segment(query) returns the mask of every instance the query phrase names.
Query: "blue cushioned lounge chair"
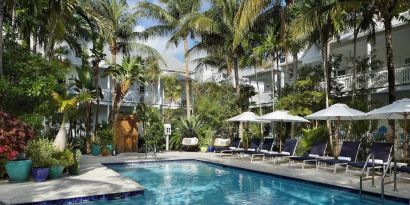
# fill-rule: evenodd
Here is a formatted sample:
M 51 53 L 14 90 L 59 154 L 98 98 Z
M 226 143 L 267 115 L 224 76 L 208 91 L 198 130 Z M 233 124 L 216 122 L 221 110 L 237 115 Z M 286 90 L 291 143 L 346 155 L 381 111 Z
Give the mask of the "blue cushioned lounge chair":
M 234 150 L 237 150 L 242 149 L 243 151 L 243 148 L 240 148 L 240 146 L 242 142 L 243 141 L 239 138 L 233 138 L 228 148 L 229 149 L 219 149 L 215 150 L 215 153 L 220 153 L 220 156 L 222 156 L 222 154 L 228 154 L 232 155 Z
M 272 158 L 274 162 L 274 164 L 276 164 L 276 160 L 279 158 L 289 157 L 294 156 L 298 141 L 298 140 L 289 138 L 285 140 L 284 146 L 283 150 L 279 153 L 280 152 L 271 152 L 273 151 L 264 154 L 264 157 Z
M 254 158 L 260 156 L 260 157 L 264 157 L 264 154 L 267 153 L 271 152 L 273 147 L 274 141 L 274 139 L 272 138 L 265 138 L 262 143 L 262 144 L 258 149 L 257 151 L 248 151 L 244 153 L 251 155 L 251 160 L 252 162 Z
M 356 162 L 358 153 L 359 152 L 360 144 L 359 142 L 344 141 L 341 148 L 339 155 L 336 159 L 319 159 L 317 162 L 316 167 L 317 171 L 320 168 L 325 168 L 329 169 L 329 168 L 334 170 L 334 174 L 336 174 L 337 166 L 340 166 L 348 164 L 350 162 Z M 333 167 L 330 167 L 326 165 L 333 165 Z
M 392 147 L 392 143 L 373 143 L 370 149 L 370 152 L 367 158 L 367 162 L 365 161 L 355 162 L 351 162 L 346 165 L 346 174 L 349 172 L 358 172 L 356 171 L 350 170 L 348 169 L 352 167 L 357 168 L 361 168 L 363 172 L 366 167 L 367 171 L 366 178 L 369 174 L 369 170 L 373 167 L 373 162 L 375 168 L 383 168 L 383 173 L 387 167 L 387 163 L 391 157 Z M 373 160 L 373 155 L 374 157 L 374 163 Z
M 292 163 L 302 163 L 302 169 L 304 169 L 304 165 L 307 163 L 312 163 L 316 164 L 316 161 L 321 157 L 325 155 L 326 150 L 327 146 L 327 142 L 325 141 L 318 141 L 312 143 L 310 152 L 309 153 L 307 156 L 300 156 L 290 157 L 289 160 L 289 165 L 290 167 Z

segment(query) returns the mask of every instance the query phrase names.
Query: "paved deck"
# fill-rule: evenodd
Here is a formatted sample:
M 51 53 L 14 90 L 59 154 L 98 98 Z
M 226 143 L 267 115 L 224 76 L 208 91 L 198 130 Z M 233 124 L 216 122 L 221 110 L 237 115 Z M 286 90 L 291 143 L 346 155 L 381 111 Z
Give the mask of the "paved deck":
M 123 192 L 129 192 L 143 190 L 142 186 L 135 182 L 126 178 L 100 164 L 103 163 L 126 162 L 135 162 L 149 160 L 153 160 L 152 157 L 145 158 L 145 154 L 135 153 L 123 153 L 115 157 L 103 157 L 83 156 L 81 164 L 81 174 L 77 176 L 72 176 L 40 183 L 29 182 L 12 184 L 5 181 L 0 182 L 0 201 L 7 204 L 38 202 L 67 198 L 108 194 Z M 213 162 L 248 169 L 279 175 L 311 181 L 348 188 L 358 189 L 359 185 L 359 177 L 354 175 L 344 175 L 344 169 L 340 169 L 336 175 L 333 175 L 332 171 L 323 169 L 316 172 L 314 168 L 307 167 L 303 171 L 297 164 L 293 167 L 289 168 L 287 164 L 279 164 L 273 165 L 272 161 L 258 161 L 252 162 L 248 159 L 238 159 L 230 157 L 216 157 L 211 153 L 166 152 L 157 154 L 158 160 L 177 159 L 196 159 Z M 410 199 L 410 181 L 406 180 L 400 180 L 398 184 L 398 192 L 392 191 L 394 185 L 390 184 L 385 186 L 385 194 L 387 195 Z M 380 193 L 380 178 L 376 176 L 376 188 L 370 187 L 370 181 L 366 181 L 363 187 L 365 191 Z

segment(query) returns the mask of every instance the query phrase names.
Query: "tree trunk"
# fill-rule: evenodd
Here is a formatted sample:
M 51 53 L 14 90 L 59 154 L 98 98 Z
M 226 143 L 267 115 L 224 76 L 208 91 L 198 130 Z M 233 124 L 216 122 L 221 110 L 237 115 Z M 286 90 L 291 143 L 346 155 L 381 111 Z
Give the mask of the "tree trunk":
M 97 59 L 92 62 L 93 64 L 94 77 L 96 93 L 96 103 L 95 116 L 94 131 L 94 135 L 96 135 L 96 133 L 98 125 L 99 106 L 100 104 L 100 92 L 98 84 L 99 80 L 99 62 L 101 62 Z
M 261 117 L 262 113 L 261 98 L 260 88 L 259 86 L 258 75 L 256 70 L 256 66 L 254 66 L 254 70 L 256 81 L 258 95 L 259 103 L 258 108 L 259 106 L 259 114 Z M 260 126 L 261 134 L 263 134 L 263 123 L 260 123 Z
M 326 100 L 325 104 L 327 109 L 329 107 L 330 87 L 330 74 L 329 69 L 330 71 L 330 54 L 329 52 L 330 48 L 329 41 L 329 36 L 327 31 L 325 28 L 325 31 L 321 31 L 320 35 L 320 39 L 322 48 L 323 70 L 324 68 L 325 89 L 325 92 Z M 329 142 L 331 151 L 335 152 L 334 151 L 333 140 L 330 120 L 326 120 L 328 121 L 326 122 L 329 136 Z
M 275 86 L 274 71 L 274 66 L 272 66 L 271 77 L 271 89 L 272 95 L 271 93 L 272 97 L 272 112 L 275 111 L 274 101 L 275 99 Z M 275 61 L 275 58 L 272 60 Z
M 4 6 L 4 0 L 0 0 L 0 77 L 3 77 L 3 28 L 4 12 L 3 8 Z
M 188 41 L 186 37 L 183 40 L 184 45 L 185 65 L 184 64 L 185 70 L 185 83 L 186 101 L 186 109 L 187 119 L 190 119 L 191 115 L 190 95 L 190 79 L 189 64 L 188 66 L 189 60 L 187 55 L 188 51 Z
M 386 59 L 388 75 L 388 88 L 389 104 L 393 103 L 396 99 L 395 92 L 395 70 L 393 62 L 393 56 L 392 35 L 392 18 L 391 14 L 387 14 L 387 16 L 384 20 L 385 33 L 386 51 Z M 389 120 L 389 124 L 390 130 L 387 140 L 388 142 L 392 143 L 394 142 L 394 138 L 395 132 L 394 134 L 395 121 L 393 120 Z
M 235 84 L 236 94 L 236 98 L 238 106 L 239 113 L 240 112 L 242 112 L 242 110 L 241 106 L 239 106 L 240 93 L 239 72 L 238 64 L 238 60 L 236 55 L 234 55 L 233 60 L 233 66 L 235 77 Z
M 298 67 L 298 59 L 297 52 L 294 52 L 293 55 L 294 67 L 292 81 L 293 79 L 293 83 L 295 83 L 297 81 Z
M 353 43 L 353 61 L 352 84 L 352 104 L 356 103 L 355 102 L 356 83 L 357 79 L 356 80 L 357 73 L 356 64 L 357 46 L 357 37 L 359 30 L 355 28 L 354 32 Z
M 63 115 L 63 119 L 58 132 L 55 139 L 53 143 L 56 148 L 60 151 L 64 151 L 65 148 L 67 143 L 67 139 L 66 134 L 67 134 L 65 129 L 65 125 L 68 119 L 68 113 L 66 110 Z

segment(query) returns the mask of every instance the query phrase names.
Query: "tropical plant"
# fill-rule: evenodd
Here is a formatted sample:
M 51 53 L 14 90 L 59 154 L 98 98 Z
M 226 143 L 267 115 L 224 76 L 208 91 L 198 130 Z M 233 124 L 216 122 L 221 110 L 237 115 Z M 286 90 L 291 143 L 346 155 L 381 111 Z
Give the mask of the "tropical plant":
M 144 83 L 144 77 L 145 61 L 140 57 L 125 57 L 122 62 L 122 64 L 112 64 L 109 68 L 105 70 L 105 75 L 110 75 L 113 79 L 115 83 L 114 88 L 114 98 L 112 110 L 110 113 L 110 124 L 113 124 L 116 120 L 118 116 L 121 105 L 124 97 L 133 83 Z
M 50 161 L 50 166 L 57 166 L 68 167 L 74 164 L 75 163 L 73 154 L 71 150 L 67 149 L 63 150 L 65 151 L 56 151 L 55 154 L 54 152 Z
M 154 3 L 147 1 L 139 2 L 139 6 L 146 17 L 152 18 L 160 22 L 158 25 L 151 27 L 144 31 L 144 33 L 147 37 L 155 35 L 163 35 L 161 36 L 172 34 L 167 44 L 173 44 L 177 45 L 181 40 L 183 41 L 185 57 L 184 65 L 185 71 L 185 86 L 187 113 L 187 118 L 189 119 L 191 114 L 190 89 L 190 77 L 188 51 L 189 48 L 188 41 L 189 36 L 193 34 L 191 26 L 185 24 L 185 18 L 190 15 L 194 15 L 198 13 L 201 7 L 201 0 L 161 0 L 161 6 Z
M 200 134 L 205 124 L 204 123 L 201 119 L 200 116 L 196 115 L 197 116 L 192 116 L 191 119 L 189 119 L 181 117 L 178 125 L 177 126 L 177 132 L 179 132 L 183 138 L 187 138 L 200 137 Z
M 303 129 L 303 136 L 300 141 L 300 143 L 297 149 L 297 154 L 299 155 L 303 155 L 301 154 L 306 153 L 311 146 L 313 142 L 319 141 L 323 141 L 328 139 L 328 132 L 326 126 L 322 126 L 324 125 L 310 129 Z M 331 153 L 333 152 L 328 152 Z
M 106 128 L 97 131 L 97 135 L 100 141 L 100 144 L 104 147 L 106 147 L 106 145 L 113 145 L 114 139 L 114 133 L 112 129 L 110 128 Z
M 162 123 L 160 114 L 158 110 L 153 108 L 147 108 L 143 116 L 144 128 L 144 133 L 143 138 L 144 136 L 145 144 L 149 147 L 159 149 L 163 149 L 164 145 L 164 124 Z
M 178 100 L 180 97 L 182 89 L 182 87 L 178 82 L 176 78 L 176 76 L 165 76 L 164 78 L 163 76 L 164 85 L 164 89 L 165 97 L 169 99 L 170 99 L 170 104 L 172 105 L 174 101 L 174 100 Z
M 25 123 L 10 115 L 2 112 L 0 112 L 0 160 L 6 159 L 11 160 L 18 158 L 20 156 L 25 157 L 21 155 L 27 150 L 27 144 L 29 140 L 33 137 L 33 131 L 31 127 Z
M 77 104 L 78 103 L 84 102 L 88 102 L 92 100 L 90 93 L 86 92 L 82 92 L 78 93 L 76 97 L 70 97 L 66 95 L 61 95 L 57 92 L 53 92 L 52 95 L 54 100 L 58 105 L 58 111 L 63 114 L 63 118 L 58 132 L 55 138 L 54 143 L 54 144 L 59 151 L 63 151 L 66 147 L 67 141 L 65 125 L 67 123 L 69 114 L 68 113 L 70 110 L 74 108 Z
M 38 138 L 31 140 L 28 144 L 28 148 L 27 153 L 28 157 L 32 160 L 33 167 L 38 168 L 36 167 L 41 167 L 41 168 L 45 167 L 49 167 L 51 164 L 53 155 L 55 154 L 56 150 L 52 142 L 49 140 L 45 138 Z
M 213 145 L 214 137 L 214 130 L 212 128 L 208 127 L 203 129 L 200 135 L 199 136 L 199 143 L 200 147 L 204 147 L 211 146 Z

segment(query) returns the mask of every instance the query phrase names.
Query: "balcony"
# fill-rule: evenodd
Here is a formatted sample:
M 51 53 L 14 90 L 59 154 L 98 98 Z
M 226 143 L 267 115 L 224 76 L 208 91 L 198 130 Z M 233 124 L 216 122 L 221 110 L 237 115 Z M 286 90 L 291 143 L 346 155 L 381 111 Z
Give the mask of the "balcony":
M 261 104 L 263 106 L 267 106 L 272 105 L 273 100 L 272 99 L 272 94 L 271 92 L 267 92 L 267 93 L 256 94 L 256 95 L 250 98 L 250 102 L 255 104 L 253 105 L 255 106 L 259 106 Z
M 123 102 L 126 106 L 127 104 L 144 103 L 150 105 L 155 105 L 159 106 L 161 103 L 161 97 L 155 92 L 146 92 L 142 93 L 134 91 L 128 91 L 124 98 Z M 102 89 L 102 93 L 104 97 L 101 102 L 111 103 L 112 101 L 112 93 L 110 90 L 106 89 Z M 165 100 L 163 103 L 164 106 L 173 107 L 179 107 L 181 106 L 181 102 L 180 100 L 172 102 L 172 105 L 170 100 Z
M 356 76 L 356 87 L 366 87 L 366 82 L 368 88 L 382 88 L 388 86 L 388 77 L 387 70 L 380 70 L 382 71 L 373 72 L 365 74 L 360 74 Z M 410 64 L 405 64 L 407 65 L 395 66 L 395 82 L 396 86 L 399 85 L 410 84 Z M 343 92 L 351 91 L 353 81 L 353 77 L 350 73 L 349 75 L 338 76 L 336 79 L 337 83 L 341 84 L 343 88 L 342 91 Z

